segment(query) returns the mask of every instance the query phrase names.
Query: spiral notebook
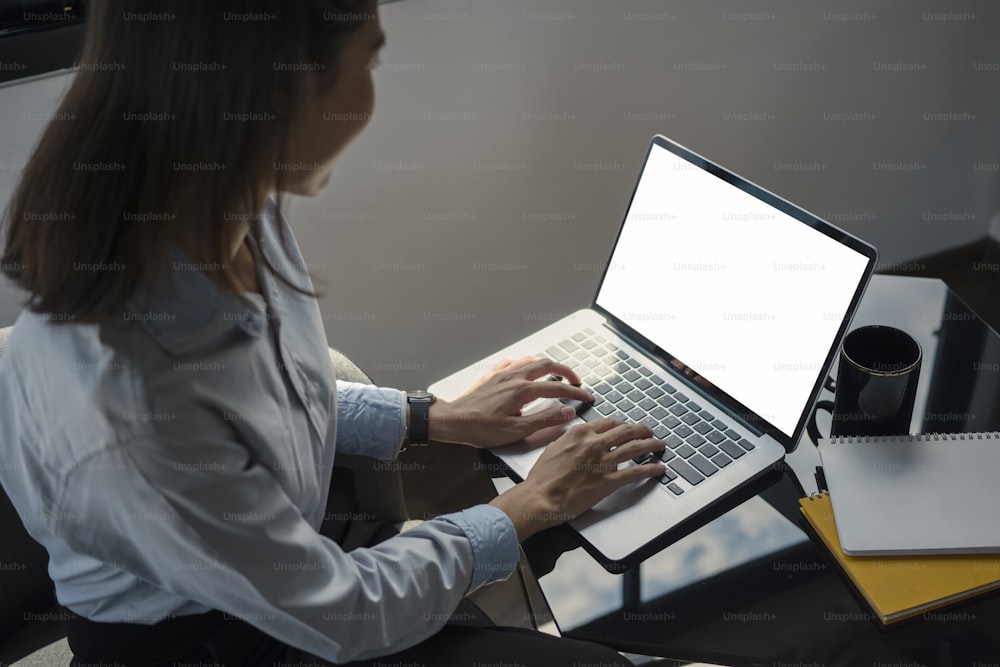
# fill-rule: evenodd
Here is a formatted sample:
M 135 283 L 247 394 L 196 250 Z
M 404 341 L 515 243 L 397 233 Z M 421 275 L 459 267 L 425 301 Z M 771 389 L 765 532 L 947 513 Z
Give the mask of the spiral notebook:
M 985 554 L 1000 552 L 1000 434 L 993 432 L 862 438 L 845 437 L 820 440 L 819 449 L 842 549 L 848 555 Z
M 970 556 L 964 555 L 855 557 L 844 554 L 840 546 L 829 494 L 821 493 L 800 499 L 800 509 L 830 553 L 884 625 L 972 597 L 1000 587 L 1000 556 Z

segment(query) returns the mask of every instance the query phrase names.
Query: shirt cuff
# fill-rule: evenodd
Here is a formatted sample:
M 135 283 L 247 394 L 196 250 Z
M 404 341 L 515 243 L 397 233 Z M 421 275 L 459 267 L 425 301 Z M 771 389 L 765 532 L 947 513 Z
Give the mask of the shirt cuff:
M 393 461 L 398 454 L 406 431 L 406 414 L 407 404 L 405 392 L 398 389 L 337 380 L 336 411 L 336 441 L 337 451 L 349 454 L 362 454 L 381 461 Z
M 473 556 L 473 575 L 467 594 L 486 584 L 508 578 L 516 569 L 520 560 L 520 551 L 515 529 L 510 519 L 504 511 L 489 504 L 482 504 L 457 512 L 440 516 L 435 518 L 448 521 L 464 531 L 470 543 Z

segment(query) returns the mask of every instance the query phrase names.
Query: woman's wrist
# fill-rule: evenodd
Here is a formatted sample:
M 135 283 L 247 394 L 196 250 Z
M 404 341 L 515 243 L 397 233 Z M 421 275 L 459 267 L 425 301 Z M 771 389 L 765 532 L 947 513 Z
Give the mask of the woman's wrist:
M 467 444 L 460 435 L 462 417 L 454 409 L 454 404 L 438 397 L 431 405 L 429 411 L 429 441 L 456 444 Z
M 505 512 L 513 524 L 519 542 L 523 542 L 527 538 L 542 530 L 566 521 L 569 517 L 561 516 L 553 511 L 552 505 L 541 491 L 534 485 L 529 482 L 521 482 L 495 498 L 489 503 Z

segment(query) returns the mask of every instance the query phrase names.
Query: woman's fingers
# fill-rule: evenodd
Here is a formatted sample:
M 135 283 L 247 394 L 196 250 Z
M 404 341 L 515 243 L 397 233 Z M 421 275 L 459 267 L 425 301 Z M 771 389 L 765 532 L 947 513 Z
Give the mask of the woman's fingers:
M 527 357 L 519 361 L 529 360 L 525 363 L 510 366 L 507 370 L 511 370 L 516 371 L 517 375 L 528 380 L 534 380 L 548 374 L 552 374 L 561 377 L 566 378 L 570 384 L 581 384 L 582 381 L 578 374 L 571 367 L 546 358 L 540 359 L 533 357 Z
M 642 438 L 624 444 L 616 448 L 610 452 L 609 457 L 613 463 L 618 464 L 645 454 L 663 452 L 666 446 L 662 440 L 651 438 Z

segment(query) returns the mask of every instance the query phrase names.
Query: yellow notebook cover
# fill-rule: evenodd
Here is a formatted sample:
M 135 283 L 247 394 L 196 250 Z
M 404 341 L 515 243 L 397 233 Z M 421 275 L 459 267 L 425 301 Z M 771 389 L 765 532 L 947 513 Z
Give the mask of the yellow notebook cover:
M 1000 587 L 1000 556 L 962 555 L 906 556 L 851 556 L 844 554 L 841 548 L 829 495 L 825 492 L 800 499 L 800 509 L 828 549 L 884 624 L 908 618 Z

